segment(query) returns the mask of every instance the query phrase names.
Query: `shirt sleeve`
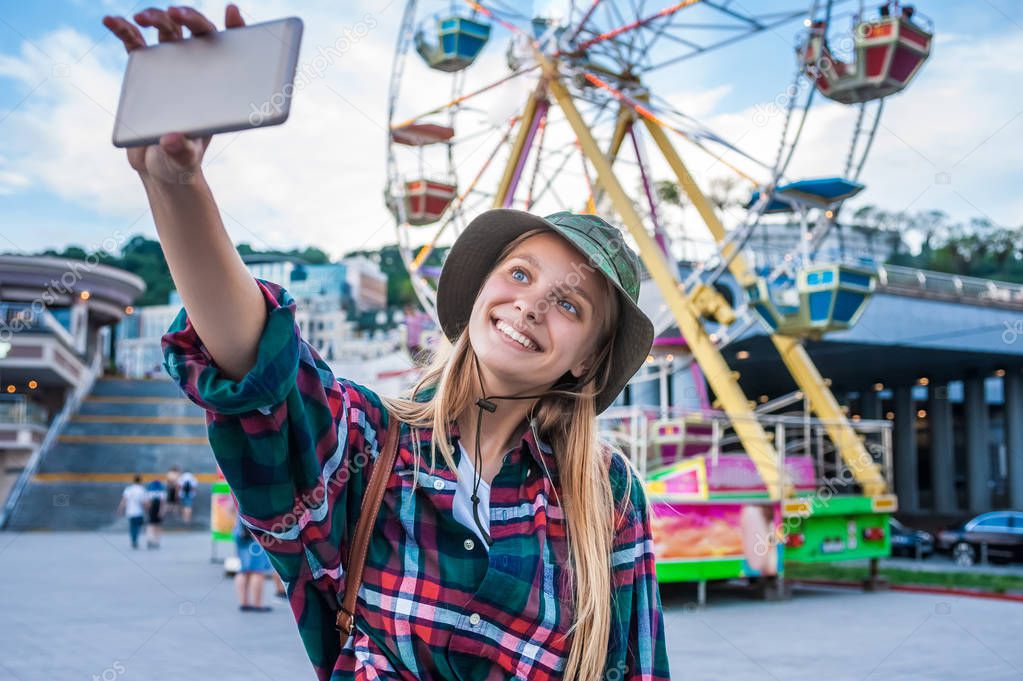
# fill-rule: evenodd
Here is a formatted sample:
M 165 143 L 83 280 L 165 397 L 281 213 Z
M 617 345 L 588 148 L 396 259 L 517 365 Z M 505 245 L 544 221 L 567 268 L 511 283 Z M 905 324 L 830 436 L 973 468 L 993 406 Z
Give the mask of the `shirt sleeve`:
M 620 454 L 614 453 L 611 462 L 611 482 L 615 499 L 621 501 L 616 510 L 616 519 L 620 517 L 612 550 L 612 612 L 611 635 L 605 678 L 615 678 L 630 681 L 666 681 L 670 679 L 662 608 L 656 574 L 651 526 L 643 483 Z M 626 497 L 626 487 L 631 477 L 631 486 Z
M 346 554 L 368 479 L 378 454 L 378 443 L 387 433 L 387 413 L 376 392 L 354 382 L 337 378 L 317 353 L 302 337 L 295 321 L 296 302 L 282 286 L 256 278 L 267 305 L 268 318 L 258 344 L 256 364 L 238 381 L 227 378 L 213 361 L 183 308 L 162 339 L 165 369 L 193 402 L 205 409 L 210 444 L 221 471 L 237 498 L 242 522 L 267 551 L 276 571 L 285 582 L 300 629 L 317 627 L 316 635 L 302 637 L 319 676 L 328 675 L 340 649 L 336 630 L 321 623 L 332 620 L 338 606 L 342 559 Z

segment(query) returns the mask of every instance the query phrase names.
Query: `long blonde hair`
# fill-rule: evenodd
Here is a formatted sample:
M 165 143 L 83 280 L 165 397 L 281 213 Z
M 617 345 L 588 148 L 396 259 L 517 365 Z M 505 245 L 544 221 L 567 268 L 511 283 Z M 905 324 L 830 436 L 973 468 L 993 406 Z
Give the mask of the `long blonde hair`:
M 559 498 L 564 505 L 575 607 L 573 622 L 568 632 L 573 638 L 563 678 L 585 680 L 600 678 L 606 663 L 611 626 L 612 554 L 614 533 L 622 518 L 616 516 L 609 475 L 610 456 L 621 455 L 598 439 L 595 399 L 606 384 L 610 373 L 620 304 L 616 292 L 606 282 L 608 303 L 601 325 L 597 355 L 583 376 L 565 386 L 561 379 L 552 386 L 553 393 L 540 398 L 534 406 L 538 428 L 552 447 L 558 461 Z M 472 362 L 477 360 L 465 328 L 452 343 L 439 350 L 407 398 L 381 398 L 390 413 L 413 427 L 431 427 L 430 466 L 435 467 L 438 447 L 447 467 L 456 471 L 448 426 L 450 420 L 473 405 L 477 396 Z M 523 233 L 503 249 L 496 262 L 500 263 L 519 243 L 536 234 L 553 230 L 539 229 Z M 415 395 L 432 390 L 430 401 L 415 401 Z M 623 497 L 629 499 L 632 481 L 631 475 Z M 414 480 L 418 480 L 419 457 L 417 448 Z

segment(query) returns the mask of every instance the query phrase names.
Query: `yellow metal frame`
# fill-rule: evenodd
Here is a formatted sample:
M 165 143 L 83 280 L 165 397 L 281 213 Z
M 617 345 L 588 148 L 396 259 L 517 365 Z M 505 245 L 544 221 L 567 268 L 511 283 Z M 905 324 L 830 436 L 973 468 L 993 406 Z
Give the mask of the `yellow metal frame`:
M 886 493 L 889 489 L 881 471 L 850 424 L 839 404 L 798 338 L 772 333 L 771 340 L 786 367 L 809 402 L 811 410 L 822 420 L 826 432 L 866 495 L 872 496 Z M 690 199 L 716 241 L 720 244 L 726 240 L 726 231 L 712 206 L 691 175 L 662 128 L 649 119 L 643 119 L 648 132 L 675 173 L 681 187 Z M 722 256 L 729 262 L 728 269 L 743 288 L 756 280 L 755 275 L 749 271 L 742 257 L 733 257 L 733 243 L 722 246 Z
M 730 418 L 736 433 L 753 462 L 773 499 L 792 494 L 791 481 L 780 479 L 784 472 L 778 465 L 778 456 L 771 439 L 756 419 L 750 403 L 738 383 L 737 376 L 729 367 L 702 325 L 699 312 L 688 298 L 680 294 L 677 277 L 668 266 L 657 244 L 644 227 L 641 219 L 613 171 L 607 156 L 601 151 L 567 90 L 559 79 L 554 66 L 544 56 L 539 56 L 548 78 L 547 88 L 565 115 L 579 142 L 581 150 L 596 170 L 598 182 L 608 194 L 614 207 L 637 243 L 643 261 L 663 296 L 724 410 Z
M 542 86 L 534 90 L 527 101 L 525 109 L 519 121 L 519 126 L 510 156 L 511 161 L 505 168 L 492 204 L 494 208 L 501 208 L 509 191 L 514 174 L 516 163 L 522 153 L 526 142 L 529 136 L 529 132 L 539 112 L 539 103 L 546 97 Z
M 606 153 L 600 149 L 558 74 L 556 62 L 535 51 L 546 78 L 528 98 L 511 154 L 512 162 L 506 167 L 494 199 L 494 207 L 502 206 L 509 191 L 516 161 L 522 153 L 540 101 L 550 94 L 562 110 L 575 134 L 582 152 L 596 171 L 596 183 L 600 191 L 607 194 L 623 222 L 637 243 L 639 254 L 672 313 L 678 326 L 748 455 L 754 463 L 773 500 L 793 494 L 791 480 L 781 480 L 785 473 L 772 439 L 757 420 L 751 402 L 742 391 L 736 372 L 732 371 L 703 327 L 701 307 L 687 296 L 656 243 L 644 227 L 641 219 L 613 170 L 612 164 L 635 117 L 625 106 L 619 110 L 610 147 Z M 830 389 L 798 339 L 773 333 L 771 339 L 787 369 L 808 399 L 811 409 L 823 421 L 826 432 L 866 495 L 876 496 L 888 494 L 888 486 L 881 471 L 850 424 Z M 756 280 L 731 243 L 726 244 L 726 231 L 713 206 L 691 175 L 661 126 L 644 116 L 643 123 L 686 194 L 721 248 L 733 277 L 744 287 Z

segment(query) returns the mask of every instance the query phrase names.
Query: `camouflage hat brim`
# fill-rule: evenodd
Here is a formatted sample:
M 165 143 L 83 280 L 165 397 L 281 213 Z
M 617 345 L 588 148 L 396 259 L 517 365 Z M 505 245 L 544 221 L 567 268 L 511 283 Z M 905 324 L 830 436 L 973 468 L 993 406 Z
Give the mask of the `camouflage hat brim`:
M 468 323 L 476 297 L 503 249 L 518 236 L 531 230 L 544 228 L 553 230 L 574 245 L 618 292 L 621 311 L 608 383 L 596 400 L 596 412 L 601 413 L 611 404 L 644 362 L 652 346 L 654 334 L 653 324 L 637 305 L 639 290 L 639 269 L 637 257 L 625 243 L 620 232 L 595 216 L 585 216 L 564 212 L 544 218 L 522 210 L 499 208 L 485 211 L 470 222 L 452 246 L 445 261 L 438 284 L 437 307 L 439 322 L 447 338 L 453 343 Z

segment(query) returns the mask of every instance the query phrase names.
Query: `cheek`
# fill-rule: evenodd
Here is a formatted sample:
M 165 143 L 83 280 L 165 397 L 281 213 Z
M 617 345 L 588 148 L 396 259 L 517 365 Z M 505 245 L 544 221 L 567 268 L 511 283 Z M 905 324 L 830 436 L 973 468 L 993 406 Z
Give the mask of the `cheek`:
M 575 360 L 580 356 L 588 356 L 592 344 L 592 340 L 587 330 L 587 325 L 568 319 L 564 313 L 552 307 L 547 317 L 550 333 L 556 338 L 559 351 L 569 359 Z

